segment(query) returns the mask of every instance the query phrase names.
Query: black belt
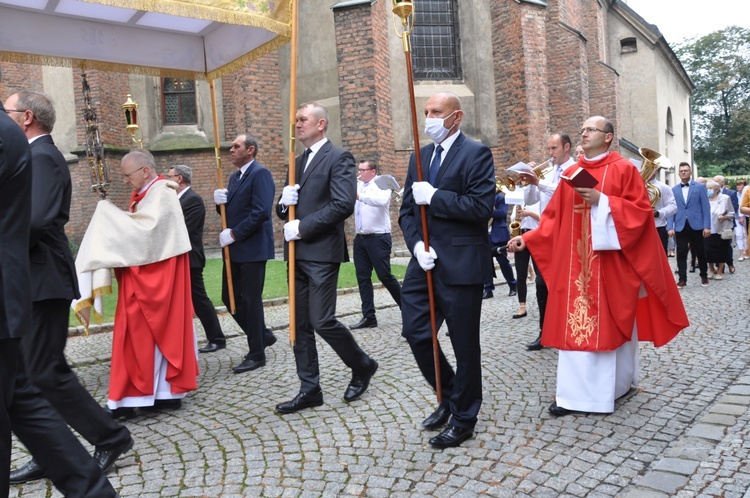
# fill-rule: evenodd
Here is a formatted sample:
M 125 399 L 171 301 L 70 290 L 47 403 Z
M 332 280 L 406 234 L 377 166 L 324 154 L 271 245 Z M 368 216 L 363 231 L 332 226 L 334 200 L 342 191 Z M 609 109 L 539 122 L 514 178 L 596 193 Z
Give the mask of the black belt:
M 367 238 L 384 237 L 382 236 L 390 235 L 390 233 L 373 233 L 369 234 L 356 234 L 356 237 Z

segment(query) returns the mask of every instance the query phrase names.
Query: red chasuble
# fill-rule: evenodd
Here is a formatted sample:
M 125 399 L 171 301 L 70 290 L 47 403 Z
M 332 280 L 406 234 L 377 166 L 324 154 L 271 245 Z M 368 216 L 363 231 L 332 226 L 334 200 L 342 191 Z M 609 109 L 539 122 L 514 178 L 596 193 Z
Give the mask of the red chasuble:
M 173 394 L 185 393 L 197 389 L 197 376 L 199 372 L 195 350 L 189 260 L 189 254 L 185 253 L 165 260 L 141 266 L 114 269 L 118 283 L 118 298 L 114 324 L 110 381 L 109 399 L 119 401 L 126 397 L 150 396 L 154 394 L 154 344 L 158 347 L 168 364 L 166 376 Z M 131 210 L 137 210 L 136 204 L 146 195 L 147 191 L 131 198 Z
M 542 340 L 544 346 L 573 351 L 607 351 L 616 349 L 631 339 L 633 325 L 637 322 L 638 340 L 652 342 L 658 347 L 667 343 L 689 324 L 684 307 L 653 221 L 653 214 L 643 180 L 634 165 L 615 152 L 595 162 L 580 161 L 563 173 L 568 174 L 581 165 L 600 182 L 595 188 L 608 196 L 611 213 L 622 250 L 594 251 L 592 245 L 591 208 L 565 180 L 561 182 L 541 218 L 539 227 L 522 235 L 549 289 Z M 638 298 L 642 283 L 647 295 Z

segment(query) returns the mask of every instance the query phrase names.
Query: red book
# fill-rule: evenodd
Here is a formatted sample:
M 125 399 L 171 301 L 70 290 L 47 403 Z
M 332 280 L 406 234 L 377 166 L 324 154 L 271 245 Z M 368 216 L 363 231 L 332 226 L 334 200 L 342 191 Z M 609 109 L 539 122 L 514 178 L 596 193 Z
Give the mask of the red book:
M 562 174 L 560 178 L 570 183 L 574 187 L 593 188 L 598 184 L 598 180 L 588 171 L 582 167 L 578 167 L 574 172 L 567 176 Z

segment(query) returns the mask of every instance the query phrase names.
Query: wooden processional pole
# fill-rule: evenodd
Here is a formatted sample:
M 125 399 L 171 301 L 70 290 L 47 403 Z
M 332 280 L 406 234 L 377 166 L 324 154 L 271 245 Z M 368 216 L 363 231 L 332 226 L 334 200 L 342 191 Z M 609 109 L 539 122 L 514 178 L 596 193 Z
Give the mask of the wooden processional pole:
M 402 39 L 405 56 L 411 111 L 412 132 L 414 141 L 414 150 L 417 181 L 423 181 L 423 174 L 420 151 L 419 136 L 412 66 L 410 36 L 413 29 L 413 23 L 414 9 L 413 2 L 402 0 L 392 0 L 394 19 L 394 28 L 397 35 Z M 438 338 L 438 331 L 435 307 L 433 276 L 431 270 L 426 270 L 426 279 L 428 294 L 435 374 L 435 386 L 438 403 L 442 403 L 441 377 L 440 366 L 440 352 Z M 429 251 L 429 240 L 426 205 L 421 205 L 420 210 L 424 247 L 425 251 Z M 401 32 L 396 22 L 396 17 L 401 18 Z

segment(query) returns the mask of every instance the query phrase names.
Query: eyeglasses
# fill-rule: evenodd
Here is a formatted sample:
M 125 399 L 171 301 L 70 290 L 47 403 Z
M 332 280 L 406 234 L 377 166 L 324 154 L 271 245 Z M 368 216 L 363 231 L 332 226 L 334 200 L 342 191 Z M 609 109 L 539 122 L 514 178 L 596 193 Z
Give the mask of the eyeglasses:
M 582 128 L 579 132 L 580 135 L 583 135 L 585 133 L 589 133 L 589 134 L 597 132 L 607 133 L 606 131 L 593 127 L 584 127 L 586 128 Z
M 145 168 L 143 167 L 141 167 L 129 173 L 123 173 L 122 176 L 123 178 L 127 178 L 129 179 L 131 175 Z
M 27 110 L 9 109 L 5 109 L 6 112 L 14 112 L 23 113 L 27 111 Z
M 358 171 L 361 172 L 369 171 L 373 169 L 374 168 L 358 168 Z
M 176 178 L 180 176 L 182 175 L 177 174 L 171 175 L 173 174 L 165 174 L 164 176 L 167 178 Z

